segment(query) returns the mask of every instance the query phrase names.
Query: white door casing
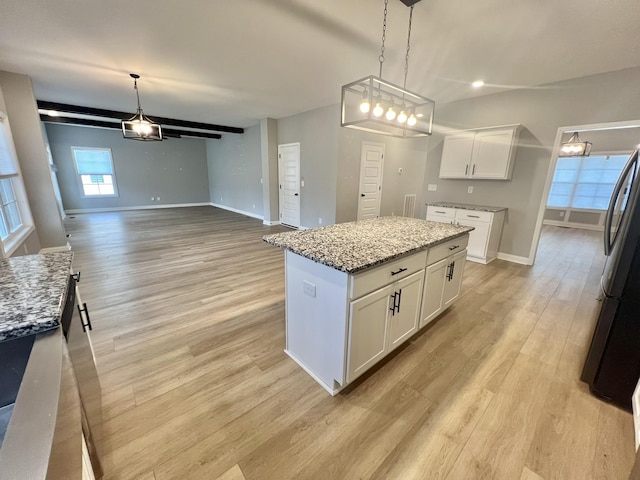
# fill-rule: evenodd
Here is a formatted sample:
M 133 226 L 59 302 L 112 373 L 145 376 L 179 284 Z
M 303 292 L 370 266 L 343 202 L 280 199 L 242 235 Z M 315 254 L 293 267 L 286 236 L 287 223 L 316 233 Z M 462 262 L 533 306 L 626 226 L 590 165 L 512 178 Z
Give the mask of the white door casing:
M 362 141 L 361 159 L 360 180 L 357 220 L 379 217 L 380 214 L 381 196 L 381 188 L 382 184 L 385 144 Z
M 300 228 L 300 143 L 286 144 L 278 145 L 278 166 L 279 188 L 279 211 L 280 223 L 286 225 L 297 228 Z

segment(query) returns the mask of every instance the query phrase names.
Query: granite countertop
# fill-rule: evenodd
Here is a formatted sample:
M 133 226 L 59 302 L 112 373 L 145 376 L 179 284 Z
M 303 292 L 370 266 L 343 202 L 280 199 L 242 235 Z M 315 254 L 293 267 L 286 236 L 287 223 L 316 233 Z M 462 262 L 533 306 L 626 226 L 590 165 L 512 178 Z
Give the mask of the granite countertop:
M 490 212 L 494 213 L 508 209 L 505 207 L 488 206 L 478 205 L 474 205 L 458 203 L 448 202 L 435 202 L 426 204 L 429 206 L 435 206 L 448 208 L 465 209 L 470 210 Z
M 348 273 L 356 273 L 394 258 L 433 246 L 463 235 L 474 228 L 403 217 L 380 217 L 378 218 L 338 224 L 306 230 L 281 233 L 263 236 L 263 240 L 268 243 L 288 250 L 317 262 Z
M 58 328 L 64 304 L 73 255 L 71 251 L 14 257 L 0 261 L 0 341 Z

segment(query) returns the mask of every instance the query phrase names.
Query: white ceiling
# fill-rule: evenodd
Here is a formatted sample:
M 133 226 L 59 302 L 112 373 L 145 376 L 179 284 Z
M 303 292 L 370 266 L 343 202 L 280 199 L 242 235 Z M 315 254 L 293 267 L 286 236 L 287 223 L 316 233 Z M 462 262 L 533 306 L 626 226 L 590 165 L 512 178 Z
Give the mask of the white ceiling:
M 144 113 L 187 120 L 247 127 L 266 117 L 278 118 L 340 102 L 340 85 L 377 72 L 384 0 L 0 0 L 0 69 L 30 75 L 38 99 L 94 107 L 135 112 L 135 97 L 129 71 L 141 74 L 139 86 Z M 640 65 L 640 42 L 635 31 L 640 23 L 639 0 L 422 0 L 415 8 L 407 88 L 433 98 L 437 104 L 478 94 L 494 93 L 509 88 L 528 88 L 567 79 Z M 389 0 L 385 79 L 401 85 L 409 9 L 398 0 Z M 489 86 L 473 92 L 468 83 L 481 77 Z

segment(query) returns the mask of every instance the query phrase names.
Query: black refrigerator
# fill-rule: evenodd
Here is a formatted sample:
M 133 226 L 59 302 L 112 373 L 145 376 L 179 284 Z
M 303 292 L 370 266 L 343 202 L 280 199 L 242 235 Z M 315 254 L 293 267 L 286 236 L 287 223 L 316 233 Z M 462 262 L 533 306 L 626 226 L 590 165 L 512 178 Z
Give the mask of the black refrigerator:
M 604 247 L 607 258 L 601 279 L 601 307 L 593 336 L 582 373 L 581 379 L 588 384 L 592 393 L 628 411 L 632 411 L 632 395 L 640 375 L 640 180 L 637 149 L 629 158 L 614 189 L 605 220 Z

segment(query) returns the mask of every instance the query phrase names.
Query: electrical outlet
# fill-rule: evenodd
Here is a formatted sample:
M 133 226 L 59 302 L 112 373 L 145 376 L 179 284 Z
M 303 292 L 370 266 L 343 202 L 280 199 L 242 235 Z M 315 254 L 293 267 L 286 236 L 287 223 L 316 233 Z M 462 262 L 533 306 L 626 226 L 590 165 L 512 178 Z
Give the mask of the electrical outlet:
M 318 222 L 320 225 L 323 223 L 322 217 L 319 217 Z
M 157 199 L 155 200 L 160 201 L 160 197 L 159 196 L 155 198 Z
M 152 196 L 151 199 L 151 201 L 155 201 L 155 197 Z
M 428 184 L 428 191 L 437 191 L 437 184 Z
M 301 180 L 301 187 L 304 187 L 305 185 L 305 181 L 303 180 Z
M 308 295 L 312 297 L 316 297 L 316 285 L 306 281 L 303 281 L 303 292 Z
M 467 192 L 470 194 L 474 192 L 473 191 L 474 187 L 472 186 L 468 186 Z
M 263 184 L 263 178 L 261 178 L 260 181 L 261 184 Z
M 252 208 L 255 209 L 256 207 L 256 205 L 254 204 L 252 204 Z

